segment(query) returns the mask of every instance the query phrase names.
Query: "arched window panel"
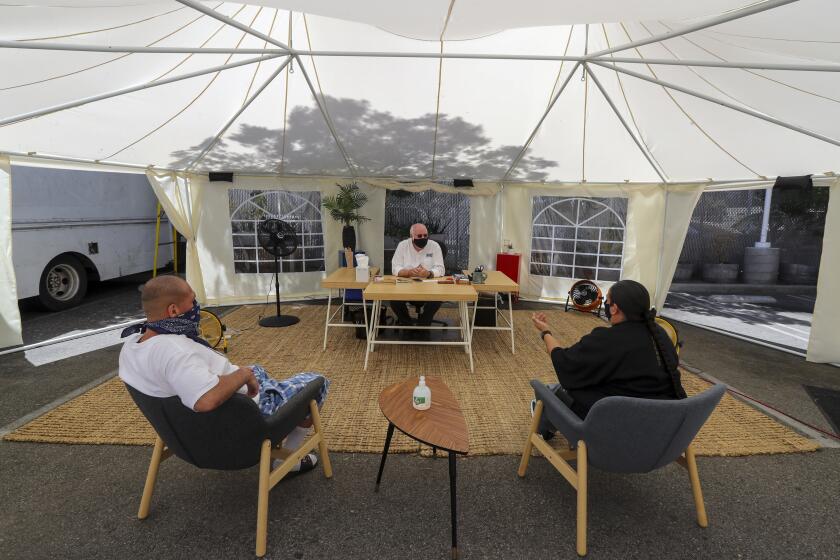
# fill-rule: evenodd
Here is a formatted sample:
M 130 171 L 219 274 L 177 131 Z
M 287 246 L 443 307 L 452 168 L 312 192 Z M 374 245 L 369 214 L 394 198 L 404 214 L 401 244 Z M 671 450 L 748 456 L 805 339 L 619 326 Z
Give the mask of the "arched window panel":
M 623 198 L 594 198 L 539 196 L 532 199 L 532 225 L 531 248 L 529 260 L 530 271 L 532 275 L 614 282 L 620 279 L 623 261 L 627 207 L 627 200 Z
M 278 219 L 288 223 L 293 227 L 298 237 L 298 249 L 290 255 L 278 258 L 278 272 L 287 273 L 325 271 L 324 232 L 320 208 L 321 196 L 319 191 L 290 192 L 286 191 L 263 191 L 243 189 L 232 189 L 228 191 L 235 273 L 273 273 L 275 269 L 274 257 L 260 246 L 257 235 L 259 224 L 266 219 Z

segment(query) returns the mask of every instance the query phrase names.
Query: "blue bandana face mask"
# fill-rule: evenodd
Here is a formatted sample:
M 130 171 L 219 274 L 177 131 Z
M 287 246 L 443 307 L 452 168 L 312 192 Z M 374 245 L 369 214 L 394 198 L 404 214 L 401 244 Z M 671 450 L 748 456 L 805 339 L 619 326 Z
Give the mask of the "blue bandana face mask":
M 210 347 L 210 345 L 203 339 L 199 335 L 198 327 L 200 322 L 200 305 L 194 299 L 193 307 L 189 310 L 177 316 L 130 327 L 124 330 L 121 336 L 124 337 L 137 332 L 144 332 L 149 329 L 159 334 L 167 334 L 184 335 L 193 340 L 205 346 Z

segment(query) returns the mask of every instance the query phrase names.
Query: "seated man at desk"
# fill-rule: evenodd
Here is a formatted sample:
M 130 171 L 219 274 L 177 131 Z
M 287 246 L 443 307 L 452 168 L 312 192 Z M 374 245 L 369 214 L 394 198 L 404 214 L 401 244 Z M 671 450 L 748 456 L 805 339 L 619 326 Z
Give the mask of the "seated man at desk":
M 442 250 L 438 243 L 429 239 L 428 231 L 425 225 L 417 223 L 410 227 L 410 238 L 399 243 L 392 259 L 392 274 L 401 277 L 431 278 L 444 276 L 445 271 Z M 441 306 L 441 302 L 423 302 L 422 310 L 416 322 L 417 326 L 430 326 L 435 314 Z M 391 301 L 391 307 L 397 317 L 399 325 L 411 325 L 412 321 L 408 312 L 406 301 Z M 411 302 L 415 305 L 420 303 Z

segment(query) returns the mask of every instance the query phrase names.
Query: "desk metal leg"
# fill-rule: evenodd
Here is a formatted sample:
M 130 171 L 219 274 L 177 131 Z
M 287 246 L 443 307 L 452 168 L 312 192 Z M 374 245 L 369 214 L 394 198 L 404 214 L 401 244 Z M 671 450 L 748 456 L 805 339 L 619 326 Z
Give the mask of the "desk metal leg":
M 458 303 L 461 310 L 461 319 L 463 327 L 463 331 L 465 334 L 465 349 L 469 356 L 471 374 L 474 370 L 474 365 L 472 351 L 472 341 L 470 321 L 469 319 L 468 302 L 463 301 Z
M 369 328 L 367 312 L 367 303 L 363 295 L 362 300 L 362 304 L 364 320 L 365 329 L 366 337 L 366 341 L 369 341 Z
M 327 310 L 326 315 L 324 336 L 323 349 L 324 351 L 326 348 L 328 331 L 330 319 L 331 304 L 332 294 L 332 290 L 330 287 L 329 292 Z
M 458 556 L 457 539 L 457 511 L 456 488 L 456 457 L 454 452 L 449 451 L 449 471 L 450 493 L 451 523 L 452 551 L 452 559 L 457 560 Z M 383 462 L 384 465 L 384 457 Z
M 377 301 L 373 301 L 372 315 L 370 328 L 368 332 L 366 348 L 364 367 L 365 371 L 367 369 L 369 356 L 371 347 L 371 342 L 375 332 L 376 324 L 376 317 Z
M 512 306 L 512 296 L 513 296 L 512 292 L 508 292 L 509 312 L 509 318 L 511 333 L 511 342 L 512 354 L 515 354 L 514 325 L 514 322 Z
M 394 430 L 394 424 L 389 422 L 385 443 L 381 459 L 377 477 L 376 482 L 375 491 L 378 491 L 386 460 L 391 440 Z M 452 476 L 452 467 L 450 467 L 450 479 Z

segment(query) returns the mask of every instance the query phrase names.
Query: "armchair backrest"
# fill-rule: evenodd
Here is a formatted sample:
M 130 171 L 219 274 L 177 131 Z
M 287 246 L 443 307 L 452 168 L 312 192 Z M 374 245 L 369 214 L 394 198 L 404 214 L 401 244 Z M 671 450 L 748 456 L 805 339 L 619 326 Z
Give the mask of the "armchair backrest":
M 177 396 L 164 398 L 149 396 L 126 384 L 131 397 L 169 449 L 180 458 L 198 467 L 227 470 L 248 468 L 259 462 L 261 442 L 266 438 L 266 423 L 253 400 L 242 394 L 236 394 L 216 409 L 210 412 L 198 413 L 185 406 Z
M 684 452 L 718 404 L 726 390 L 724 385 L 718 384 L 698 395 L 682 400 L 662 400 L 622 397 L 607 397 L 596 402 L 589 412 L 583 424 L 582 435 L 587 444 L 588 457 L 591 464 L 601 469 L 616 472 L 647 472 L 664 466 L 674 461 Z

